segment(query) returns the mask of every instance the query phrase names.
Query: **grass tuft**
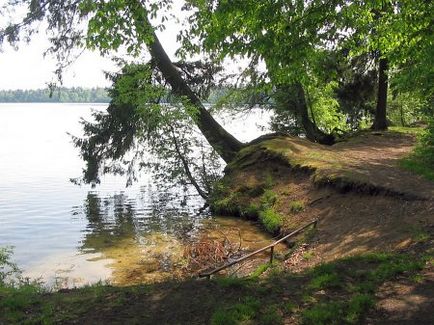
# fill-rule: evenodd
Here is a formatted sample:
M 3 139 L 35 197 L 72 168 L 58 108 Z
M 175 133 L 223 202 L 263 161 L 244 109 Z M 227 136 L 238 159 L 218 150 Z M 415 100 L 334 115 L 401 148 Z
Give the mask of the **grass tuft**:
M 262 223 L 268 232 L 274 233 L 278 231 L 282 225 L 283 221 L 282 216 L 276 212 L 273 208 L 267 208 L 264 210 L 259 212 L 259 218 Z

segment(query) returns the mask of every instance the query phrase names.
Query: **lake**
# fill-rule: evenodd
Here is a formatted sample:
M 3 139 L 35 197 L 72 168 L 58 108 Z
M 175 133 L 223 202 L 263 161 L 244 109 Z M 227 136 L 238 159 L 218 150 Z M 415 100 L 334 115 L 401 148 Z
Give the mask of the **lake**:
M 142 175 L 138 182 L 127 188 L 123 177 L 105 176 L 96 188 L 74 185 L 68 180 L 80 176 L 84 165 L 68 134 L 81 135 L 80 118 L 90 119 L 92 109 L 101 110 L 106 108 L 106 104 L 27 104 L 0 104 L 0 246 L 13 246 L 13 259 L 28 277 L 41 279 L 48 285 L 58 288 L 78 286 L 103 280 L 120 285 L 159 281 L 179 276 L 185 267 L 182 257 L 186 245 L 205 233 L 210 236 L 217 231 L 238 236 L 238 232 L 242 233 L 243 247 L 250 249 L 265 245 L 271 239 L 250 222 L 213 216 L 208 213 L 197 213 L 204 202 L 194 192 L 184 193 L 178 191 L 162 193 L 149 175 Z M 244 142 L 260 136 L 268 120 L 267 115 L 256 114 L 247 118 L 227 118 L 226 128 Z

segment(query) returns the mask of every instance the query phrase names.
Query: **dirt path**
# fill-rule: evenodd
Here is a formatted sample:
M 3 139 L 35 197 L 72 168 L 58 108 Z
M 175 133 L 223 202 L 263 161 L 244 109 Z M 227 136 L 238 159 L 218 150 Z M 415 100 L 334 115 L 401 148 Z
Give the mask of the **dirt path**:
M 423 197 L 427 199 L 434 199 L 434 183 L 429 181 L 402 168 L 398 164 L 399 160 L 411 152 L 415 144 L 415 137 L 410 135 L 386 132 L 384 133 L 366 133 L 348 141 L 333 146 L 331 150 L 339 156 L 344 170 L 350 173 L 356 174 L 360 177 L 379 187 L 395 190 L 396 192 L 408 194 L 417 197 Z
M 434 200 L 434 183 L 404 169 L 399 166 L 399 160 L 409 154 L 415 145 L 416 139 L 414 135 L 391 132 L 366 132 L 330 147 L 318 145 L 296 137 L 278 136 L 262 142 L 259 146 L 266 150 L 268 155 L 277 154 L 283 156 L 291 166 L 296 166 L 313 170 L 317 182 L 329 183 L 334 182 L 336 186 L 340 181 L 344 187 L 353 182 L 353 189 L 368 192 L 381 192 L 413 198 Z
M 434 324 L 434 314 L 433 310 L 434 302 L 434 271 L 432 267 L 424 271 L 421 275 L 421 279 L 416 282 L 406 278 L 402 278 L 392 282 L 388 282 L 381 286 L 376 295 L 378 299 L 375 309 L 366 320 L 366 324 L 398 324 L 403 325 L 424 324 L 429 325 Z

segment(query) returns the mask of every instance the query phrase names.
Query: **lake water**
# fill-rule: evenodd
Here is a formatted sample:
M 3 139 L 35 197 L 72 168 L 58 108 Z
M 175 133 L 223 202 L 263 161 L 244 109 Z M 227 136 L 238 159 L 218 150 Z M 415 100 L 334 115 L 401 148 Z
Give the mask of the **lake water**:
M 184 267 L 182 257 L 186 242 L 193 241 L 205 232 L 212 234 L 215 229 L 228 233 L 241 231 L 244 248 L 254 248 L 271 240 L 250 223 L 234 219 L 214 217 L 206 213 L 197 214 L 203 202 L 194 192 L 178 195 L 160 192 L 150 176 L 142 175 L 141 179 L 131 187 L 125 188 L 125 178 L 106 176 L 96 188 L 74 185 L 68 179 L 80 176 L 83 164 L 67 133 L 81 135 L 80 118 L 90 119 L 91 109 L 105 110 L 106 104 L 0 104 L 0 246 L 14 246 L 14 260 L 24 271 L 24 275 L 33 278 L 40 278 L 48 284 L 63 287 L 77 286 L 104 280 L 121 285 L 156 281 L 177 276 Z M 255 123 L 260 120 L 263 127 L 269 118 L 257 114 L 247 119 L 232 119 L 224 125 L 242 141 L 248 141 L 260 135 L 262 128 Z M 187 204 L 180 204 L 186 200 Z

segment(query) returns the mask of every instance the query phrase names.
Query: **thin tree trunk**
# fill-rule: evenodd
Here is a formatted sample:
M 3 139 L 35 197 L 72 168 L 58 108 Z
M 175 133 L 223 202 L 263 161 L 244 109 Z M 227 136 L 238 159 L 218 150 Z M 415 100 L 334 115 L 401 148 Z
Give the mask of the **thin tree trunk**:
M 309 115 L 306 99 L 305 93 L 303 87 L 300 83 L 294 84 L 295 90 L 295 100 L 294 107 L 296 110 L 296 114 L 306 133 L 306 137 L 313 142 L 317 142 L 321 144 L 332 145 L 335 141 L 334 136 L 323 132 L 310 120 Z
M 172 63 L 155 33 L 153 31 L 153 41 L 148 44 L 148 48 L 153 59 L 166 80 L 170 84 L 175 95 L 183 97 L 186 101 L 185 105 L 190 105 L 198 111 L 193 117 L 194 121 L 209 143 L 227 163 L 233 160 L 238 152 L 243 148 L 244 144 L 239 141 L 222 127 L 211 115 L 206 109 L 198 97 L 187 84 L 177 69 Z M 147 22 L 150 26 L 151 24 Z
M 378 131 L 387 130 L 388 125 L 387 124 L 387 118 L 386 114 L 387 102 L 388 80 L 388 62 L 386 58 L 381 58 L 379 62 L 378 75 L 378 89 L 377 102 L 374 121 L 371 128 Z
M 185 171 L 187 177 L 198 193 L 203 199 L 208 200 L 208 194 L 203 190 L 195 179 L 189 167 L 189 164 L 182 152 L 179 146 L 176 136 L 174 128 L 170 126 L 172 136 L 172 140 L 175 148 L 175 150 L 182 164 Z
M 404 117 L 403 104 L 401 104 L 400 107 L 400 114 L 401 124 L 404 128 L 406 125 L 405 119 Z

